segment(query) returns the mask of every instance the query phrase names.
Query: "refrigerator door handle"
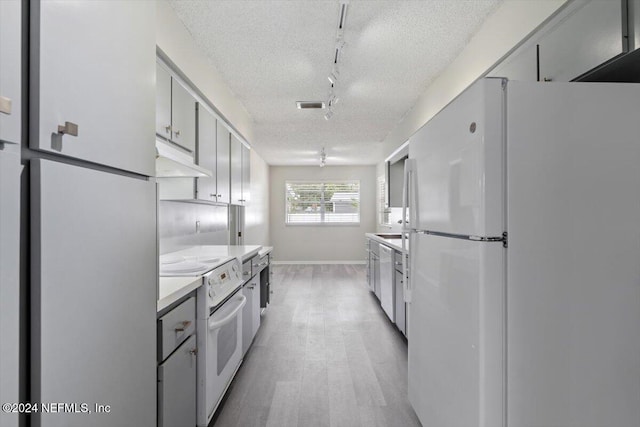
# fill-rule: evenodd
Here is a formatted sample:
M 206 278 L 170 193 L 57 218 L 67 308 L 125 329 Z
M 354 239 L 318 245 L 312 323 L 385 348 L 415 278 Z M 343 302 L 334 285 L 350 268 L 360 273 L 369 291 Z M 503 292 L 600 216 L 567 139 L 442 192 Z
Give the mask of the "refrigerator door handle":
M 507 248 L 508 236 L 508 232 L 503 232 L 501 236 L 488 236 L 466 235 L 450 233 L 434 231 L 430 230 L 413 230 L 414 233 L 419 234 L 423 234 L 443 237 L 447 238 L 451 238 L 474 241 L 481 242 L 502 242 L 504 247 Z
M 407 239 L 413 231 L 408 227 L 407 214 L 407 209 L 411 201 L 410 192 L 413 186 L 410 185 L 413 174 L 413 170 L 412 167 L 415 162 L 411 159 L 406 159 L 404 166 L 404 175 L 402 205 L 402 231 L 401 235 L 402 239 L 402 250 L 403 248 L 402 259 L 403 285 L 403 296 L 406 303 L 411 303 L 411 291 L 409 283 L 409 276 L 408 271 L 409 267 L 408 262 Z M 416 221 L 416 217 L 410 217 L 411 221 Z

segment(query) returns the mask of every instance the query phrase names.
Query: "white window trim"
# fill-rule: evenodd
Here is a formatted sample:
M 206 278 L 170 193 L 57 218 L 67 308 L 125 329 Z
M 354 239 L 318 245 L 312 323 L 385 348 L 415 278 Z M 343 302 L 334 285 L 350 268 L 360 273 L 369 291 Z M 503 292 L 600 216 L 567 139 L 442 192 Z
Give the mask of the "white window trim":
M 320 227 L 335 226 L 339 227 L 344 226 L 360 226 L 361 222 L 361 180 L 346 180 L 332 179 L 330 180 L 285 180 L 284 197 L 285 226 L 289 226 L 296 227 L 301 226 L 303 227 L 316 226 Z M 314 183 L 324 185 L 333 183 L 340 184 L 358 184 L 358 222 L 324 222 L 325 209 L 324 190 L 321 194 L 320 209 L 321 217 L 321 221 L 317 222 L 298 222 L 292 223 L 288 222 L 287 187 L 290 184 L 307 184 Z

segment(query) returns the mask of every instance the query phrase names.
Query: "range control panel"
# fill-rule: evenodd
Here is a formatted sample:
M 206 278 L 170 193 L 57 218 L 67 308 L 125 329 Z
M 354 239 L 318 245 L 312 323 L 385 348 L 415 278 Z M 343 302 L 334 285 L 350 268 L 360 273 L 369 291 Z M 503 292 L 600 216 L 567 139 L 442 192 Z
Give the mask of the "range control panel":
M 208 288 L 208 293 L 209 307 L 214 307 L 220 304 L 222 301 L 242 284 L 242 270 L 241 265 L 237 259 L 233 259 L 213 270 L 205 276 L 205 288 Z

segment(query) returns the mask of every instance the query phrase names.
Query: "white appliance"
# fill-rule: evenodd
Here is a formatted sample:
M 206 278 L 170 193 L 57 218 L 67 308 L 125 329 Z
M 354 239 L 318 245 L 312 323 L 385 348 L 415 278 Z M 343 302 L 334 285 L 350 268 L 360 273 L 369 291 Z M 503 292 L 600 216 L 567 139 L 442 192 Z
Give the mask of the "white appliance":
M 380 300 L 381 306 L 388 317 L 393 322 L 395 322 L 395 294 L 394 283 L 393 250 L 385 245 L 379 245 L 380 281 Z
M 198 346 L 197 415 L 197 426 L 207 427 L 242 361 L 242 310 L 246 302 L 246 297 L 242 295 L 242 267 L 237 258 L 233 259 L 214 269 L 204 276 L 204 284 L 197 291 L 197 342 Z
M 637 123 L 640 109 L 640 86 L 631 84 L 507 82 L 501 79 L 485 79 L 474 84 L 412 136 L 405 177 L 409 187 L 411 264 L 411 281 L 405 295 L 410 304 L 409 375 L 409 398 L 422 424 L 429 427 L 609 426 L 629 427 L 640 423 L 640 168 L 640 140 Z

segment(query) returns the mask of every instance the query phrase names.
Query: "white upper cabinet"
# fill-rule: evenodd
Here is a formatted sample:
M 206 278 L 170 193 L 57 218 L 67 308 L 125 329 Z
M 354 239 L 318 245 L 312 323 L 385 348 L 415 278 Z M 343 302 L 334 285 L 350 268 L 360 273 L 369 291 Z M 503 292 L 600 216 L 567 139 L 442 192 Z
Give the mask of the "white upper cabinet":
M 169 71 L 164 65 L 157 63 L 156 70 L 156 126 L 155 131 L 157 135 L 184 148 L 191 156 L 195 156 L 196 144 L 196 100 L 182 84 L 172 77 Z
M 1 0 L 0 5 L 0 141 L 19 143 L 21 138 L 21 58 L 21 0 Z
M 196 115 L 196 100 L 176 79 L 172 79 L 171 90 L 171 99 L 172 135 L 171 140 L 187 150 L 191 153 L 195 153 Z
M 212 201 L 217 201 L 217 196 L 216 161 L 216 118 L 199 103 L 197 108 L 198 120 L 198 130 L 197 147 L 198 145 L 197 157 L 198 165 L 212 171 L 213 177 L 203 177 L 197 178 L 197 198 L 201 200 Z
M 156 52 L 155 1 L 110 1 L 49 0 L 31 3 L 31 72 L 30 148 L 59 154 L 149 176 L 155 175 L 154 105 Z
M 169 73 L 164 67 L 157 63 L 156 70 L 156 133 L 166 139 L 170 140 L 172 135 L 171 124 L 171 77 Z
M 611 59 L 627 50 L 626 42 L 623 33 L 623 21 L 622 0 L 593 0 L 588 2 L 575 2 L 580 6 L 569 15 L 542 35 L 539 41 L 539 57 L 540 81 L 570 81 Z
M 640 0 L 628 0 L 629 19 L 630 25 L 629 25 L 631 34 L 630 35 L 633 45 L 629 48 L 634 50 L 640 48 Z
M 504 77 L 510 80 L 527 81 L 538 81 L 537 70 L 537 46 L 534 44 L 519 49 L 510 55 L 500 64 L 487 75 L 490 77 Z
M 244 145 L 242 145 L 242 199 L 242 204 L 247 204 L 250 199 L 251 188 L 250 190 L 250 160 L 251 150 Z
M 224 123 L 218 120 L 217 122 L 216 161 L 217 202 L 229 203 L 231 202 L 230 173 L 230 133 Z
M 243 144 L 233 135 L 231 135 L 231 151 L 230 155 L 231 165 L 231 204 L 242 204 L 243 197 L 242 196 L 242 156 Z

